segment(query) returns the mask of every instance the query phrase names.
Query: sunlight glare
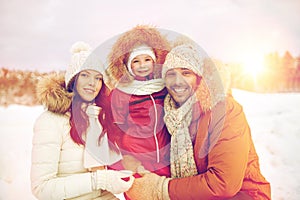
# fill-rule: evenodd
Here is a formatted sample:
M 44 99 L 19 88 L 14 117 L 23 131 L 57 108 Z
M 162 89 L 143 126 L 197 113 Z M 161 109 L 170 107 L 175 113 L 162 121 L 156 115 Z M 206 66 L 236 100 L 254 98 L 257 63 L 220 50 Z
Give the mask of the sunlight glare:
M 244 58 L 242 62 L 243 68 L 244 66 L 245 73 L 246 73 L 252 76 L 252 77 L 256 77 L 258 74 L 262 72 L 263 68 L 263 56 L 260 56 L 257 55 L 253 56 L 249 56 Z

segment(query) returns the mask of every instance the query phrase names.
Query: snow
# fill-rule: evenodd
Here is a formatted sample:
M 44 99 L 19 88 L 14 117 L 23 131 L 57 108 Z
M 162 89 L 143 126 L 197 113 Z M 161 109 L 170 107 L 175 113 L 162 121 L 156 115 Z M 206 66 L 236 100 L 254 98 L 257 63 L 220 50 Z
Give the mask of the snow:
M 30 107 L 16 105 L 12 105 L 6 108 L 0 106 L 0 119 L 1 121 L 0 132 L 2 140 L 0 148 L 0 164 L 1 168 L 0 175 L 0 199 L 7 200 L 24 199 L 31 200 L 36 199 L 31 195 L 30 182 L 31 149 L 31 142 L 32 138 L 34 121 L 43 110 L 42 106 Z
M 300 199 L 300 174 L 296 172 L 300 167 L 300 157 L 297 153 L 300 149 L 299 141 L 300 137 L 300 108 L 300 93 L 261 94 L 234 89 L 233 94 L 237 101 L 243 105 L 246 115 L 252 131 L 252 135 L 260 161 L 262 173 L 271 184 L 272 194 L 272 199 L 277 200 L 287 199 L 292 200 Z M 0 133 L 2 140 L 0 147 L 0 199 L 10 200 L 21 199 L 32 200 L 36 199 L 31 195 L 30 182 L 31 145 L 33 125 L 34 121 L 43 110 L 41 106 L 30 107 L 17 105 L 12 105 L 8 107 L 0 107 Z
M 272 195 L 272 199 L 276 200 L 289 199 L 300 199 L 300 174 L 298 170 L 300 166 L 300 158 L 299 153 L 300 147 L 299 143 L 300 135 L 300 112 L 300 93 L 261 94 L 252 93 L 238 90 L 234 90 L 233 96 L 243 105 L 252 133 L 252 136 L 257 152 L 259 156 L 262 173 L 271 184 Z

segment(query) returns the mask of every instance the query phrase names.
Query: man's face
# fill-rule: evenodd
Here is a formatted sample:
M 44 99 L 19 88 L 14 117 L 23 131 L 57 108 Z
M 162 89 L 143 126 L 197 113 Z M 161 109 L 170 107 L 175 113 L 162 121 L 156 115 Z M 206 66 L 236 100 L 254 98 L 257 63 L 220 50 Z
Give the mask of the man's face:
M 187 101 L 189 97 L 191 97 L 194 93 L 199 83 L 199 78 L 192 70 L 185 68 L 175 68 L 167 71 L 166 74 L 165 79 L 166 87 L 169 93 L 179 107 Z

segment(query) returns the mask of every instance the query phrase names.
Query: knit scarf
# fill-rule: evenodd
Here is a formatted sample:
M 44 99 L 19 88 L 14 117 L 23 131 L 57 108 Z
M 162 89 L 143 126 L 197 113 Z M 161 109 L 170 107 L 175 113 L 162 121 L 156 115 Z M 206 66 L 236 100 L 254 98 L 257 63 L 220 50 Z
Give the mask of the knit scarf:
M 150 79 L 152 80 L 142 81 L 134 80 L 130 85 L 126 86 L 117 86 L 118 89 L 128 94 L 139 95 L 148 95 L 153 93 L 158 92 L 164 88 L 164 83 L 163 79 Z
M 192 107 L 196 100 L 195 95 L 191 96 L 183 105 L 178 108 L 177 109 L 174 101 L 169 94 L 165 97 L 164 106 L 165 114 L 164 119 L 165 123 L 171 136 L 171 149 L 170 154 L 171 170 L 171 174 L 172 178 L 176 178 L 187 177 L 192 176 L 197 174 L 197 170 L 194 158 L 193 147 L 189 131 L 189 126 L 191 122 L 192 118 Z

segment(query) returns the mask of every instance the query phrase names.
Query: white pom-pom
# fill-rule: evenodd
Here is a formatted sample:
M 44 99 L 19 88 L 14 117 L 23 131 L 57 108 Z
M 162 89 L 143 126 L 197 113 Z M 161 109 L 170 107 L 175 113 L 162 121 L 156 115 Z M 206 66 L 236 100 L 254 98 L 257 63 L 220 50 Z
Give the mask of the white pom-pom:
M 74 43 L 71 48 L 71 50 L 70 50 L 72 54 L 79 53 L 82 51 L 90 51 L 91 49 L 90 45 L 84 42 L 80 41 L 75 43 Z

